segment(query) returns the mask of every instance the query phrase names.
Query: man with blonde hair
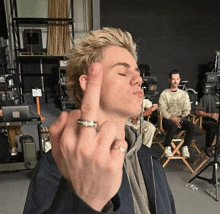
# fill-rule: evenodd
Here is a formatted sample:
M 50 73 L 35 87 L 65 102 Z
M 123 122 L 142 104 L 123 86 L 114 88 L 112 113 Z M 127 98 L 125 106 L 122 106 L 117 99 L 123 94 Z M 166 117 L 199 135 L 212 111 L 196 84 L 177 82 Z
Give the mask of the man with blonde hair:
M 101 30 L 92 31 L 74 42 L 74 46 L 71 52 L 67 71 L 68 89 L 80 108 L 69 113 L 63 111 L 59 118 L 50 128 L 50 135 L 53 149 L 43 156 L 37 166 L 30 185 L 24 210 L 24 214 L 45 213 L 58 214 L 82 213 L 97 214 L 101 212 L 107 212 L 136 214 L 145 213 L 169 214 L 176 213 L 173 197 L 167 182 L 165 174 L 161 165 L 157 159 L 157 155 L 147 147 L 142 144 L 141 136 L 125 125 L 127 118 L 137 115 L 140 111 L 144 94 L 141 88 L 142 79 L 136 61 L 137 57 L 135 45 L 130 34 L 119 29 L 105 28 Z

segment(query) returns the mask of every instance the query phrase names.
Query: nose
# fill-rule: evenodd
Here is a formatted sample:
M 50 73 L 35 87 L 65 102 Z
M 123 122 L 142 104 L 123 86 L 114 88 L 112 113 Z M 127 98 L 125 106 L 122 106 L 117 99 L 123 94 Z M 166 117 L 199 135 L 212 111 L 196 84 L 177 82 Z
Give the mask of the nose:
M 137 85 L 140 87 L 141 87 L 142 83 L 142 78 L 139 74 L 135 74 L 132 78 L 131 80 L 131 84 L 132 86 Z

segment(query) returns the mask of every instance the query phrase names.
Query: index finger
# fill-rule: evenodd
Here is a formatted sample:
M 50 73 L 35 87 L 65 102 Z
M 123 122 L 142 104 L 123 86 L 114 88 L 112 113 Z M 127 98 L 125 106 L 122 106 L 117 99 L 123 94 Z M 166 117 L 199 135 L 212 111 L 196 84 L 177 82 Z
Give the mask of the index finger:
M 86 87 L 82 101 L 81 108 L 81 119 L 86 120 L 90 120 L 97 121 L 98 117 L 98 112 L 100 101 L 100 94 L 102 81 L 103 73 L 103 67 L 100 62 L 96 62 L 94 63 L 93 63 L 89 66 L 87 80 Z

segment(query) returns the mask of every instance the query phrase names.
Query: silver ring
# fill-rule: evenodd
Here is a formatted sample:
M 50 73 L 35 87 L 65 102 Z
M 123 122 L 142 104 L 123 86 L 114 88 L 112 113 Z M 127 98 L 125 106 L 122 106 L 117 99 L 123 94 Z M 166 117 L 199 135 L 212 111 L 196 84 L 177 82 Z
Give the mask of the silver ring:
M 122 146 L 113 145 L 112 148 L 113 149 L 118 149 L 125 154 L 127 153 L 127 150 Z
M 77 123 L 82 126 L 96 128 L 98 127 L 98 123 L 94 121 L 84 120 L 80 119 L 79 118 Z

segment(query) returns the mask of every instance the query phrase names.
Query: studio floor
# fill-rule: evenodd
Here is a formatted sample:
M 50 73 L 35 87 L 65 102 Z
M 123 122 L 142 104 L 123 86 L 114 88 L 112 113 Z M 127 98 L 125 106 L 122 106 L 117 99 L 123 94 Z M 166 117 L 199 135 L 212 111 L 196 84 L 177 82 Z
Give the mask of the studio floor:
M 199 190 L 193 190 L 184 186 L 192 178 L 196 175 L 191 173 L 184 163 L 180 160 L 171 160 L 165 168 L 165 172 L 172 191 L 174 196 L 175 201 L 178 214 L 206 214 L 210 213 L 215 214 L 220 214 L 220 202 L 212 198 L 206 191 L 208 189 L 215 191 L 213 185 L 206 181 L 200 179 L 196 177 L 192 182 Z M 22 213 L 30 181 L 32 174 L 32 170 L 18 170 L 16 171 L 4 172 L 0 172 L 0 214 L 18 214 Z M 41 107 L 41 115 L 47 118 L 42 123 L 43 126 L 47 127 L 54 122 L 59 115 L 61 111 L 57 108 L 53 106 L 44 103 Z M 34 137 L 35 142 L 38 140 L 36 128 L 32 126 L 24 126 L 22 128 L 23 134 L 28 134 Z M 203 134 L 197 130 L 194 138 L 199 148 L 203 148 L 205 139 Z M 211 165 L 200 175 L 203 177 L 212 178 L 213 165 Z M 155 142 L 151 148 L 159 153 L 163 152 Z M 35 105 L 29 107 L 33 113 L 36 111 Z M 220 170 L 218 169 L 217 177 L 220 177 Z M 190 159 L 189 158 L 189 163 L 194 167 Z M 220 192 L 218 195 L 220 196 Z M 192 156 L 193 159 L 193 153 Z

